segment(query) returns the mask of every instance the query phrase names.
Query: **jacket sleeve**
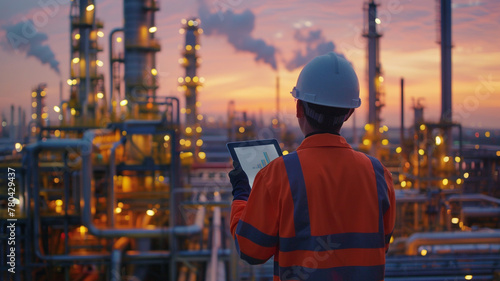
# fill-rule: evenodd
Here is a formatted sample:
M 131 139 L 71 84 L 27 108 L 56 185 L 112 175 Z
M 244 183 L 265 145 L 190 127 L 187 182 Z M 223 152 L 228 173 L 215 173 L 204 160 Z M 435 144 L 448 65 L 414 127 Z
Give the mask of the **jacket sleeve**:
M 265 262 L 277 252 L 278 240 L 278 235 L 279 215 L 278 200 L 276 196 L 276 192 L 270 192 L 270 189 L 279 189 L 270 173 L 267 165 L 256 176 L 248 201 L 240 200 L 234 200 L 231 209 L 230 227 L 231 233 L 235 241 L 236 248 L 241 258 L 251 264 L 260 264 Z M 274 197 L 271 193 L 275 193 Z
M 387 185 L 387 192 L 390 206 L 385 213 L 383 218 L 384 220 L 385 247 L 386 253 L 388 250 L 390 242 L 393 232 L 395 224 L 396 208 L 395 193 L 393 185 L 393 181 L 391 173 L 388 170 L 384 168 L 384 175 Z

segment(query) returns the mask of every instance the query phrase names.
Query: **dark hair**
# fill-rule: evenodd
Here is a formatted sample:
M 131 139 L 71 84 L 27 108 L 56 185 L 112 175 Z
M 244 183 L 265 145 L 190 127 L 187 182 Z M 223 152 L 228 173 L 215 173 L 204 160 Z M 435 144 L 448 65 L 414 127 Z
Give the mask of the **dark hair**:
M 348 108 L 330 107 L 301 101 L 304 108 L 305 115 L 307 120 L 312 127 L 316 129 L 321 131 L 338 133 L 340 130 L 343 124 L 345 116 L 349 113 L 350 109 Z

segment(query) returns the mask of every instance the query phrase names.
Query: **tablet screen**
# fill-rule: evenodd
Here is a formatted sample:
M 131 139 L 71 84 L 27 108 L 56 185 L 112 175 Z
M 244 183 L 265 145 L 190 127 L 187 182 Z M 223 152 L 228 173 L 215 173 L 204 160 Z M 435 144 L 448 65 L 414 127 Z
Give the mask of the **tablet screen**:
M 239 145 L 233 145 L 234 153 L 243 169 L 247 175 L 249 180 L 250 187 L 252 188 L 255 177 L 259 170 L 263 168 L 273 160 L 277 158 L 281 155 L 281 151 L 277 150 L 279 149 L 277 142 L 262 144 L 262 141 L 256 141 L 255 143 L 249 142 L 244 142 Z M 231 151 L 231 146 L 227 146 L 230 147 Z

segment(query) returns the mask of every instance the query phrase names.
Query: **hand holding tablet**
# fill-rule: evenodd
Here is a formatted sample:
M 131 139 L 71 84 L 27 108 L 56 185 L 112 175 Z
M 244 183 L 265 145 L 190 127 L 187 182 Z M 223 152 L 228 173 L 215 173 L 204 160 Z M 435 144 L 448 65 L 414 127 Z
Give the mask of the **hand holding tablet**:
M 239 162 L 249 181 L 250 187 L 252 187 L 257 172 L 275 159 L 283 155 L 276 139 L 270 139 L 268 140 L 259 140 L 235 142 L 228 143 L 227 146 L 233 160 Z

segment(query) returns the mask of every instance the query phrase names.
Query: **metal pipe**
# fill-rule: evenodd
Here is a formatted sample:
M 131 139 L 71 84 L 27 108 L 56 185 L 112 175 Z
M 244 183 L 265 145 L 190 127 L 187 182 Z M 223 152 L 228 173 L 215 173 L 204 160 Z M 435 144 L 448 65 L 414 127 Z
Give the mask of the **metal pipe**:
M 115 224 L 115 209 L 116 201 L 114 189 L 114 178 L 116 174 L 116 169 L 115 158 L 116 148 L 126 142 L 126 137 L 122 137 L 120 140 L 114 143 L 111 149 L 110 156 L 110 167 L 108 187 L 108 199 L 109 199 L 108 210 L 109 226 L 114 228 Z
M 403 145 L 405 133 L 404 130 L 404 78 L 401 78 L 401 114 L 400 137 L 400 141 L 401 147 L 405 147 Z
M 439 245 L 462 244 L 500 244 L 500 231 L 496 230 L 485 232 L 438 232 L 416 233 L 412 234 L 406 241 L 405 252 L 406 255 L 417 255 L 420 246 L 431 245 Z
M 113 37 L 114 33 L 123 31 L 123 28 L 116 28 L 111 31 L 111 32 L 109 36 L 109 53 L 110 79 L 110 96 L 109 113 L 113 120 L 114 115 L 113 117 L 112 115 L 113 111 L 113 95 L 114 91 L 113 87 L 113 78 L 114 80 L 113 73 Z
M 113 249 L 111 255 L 110 269 L 111 273 L 111 281 L 118 281 L 122 280 L 120 272 L 122 257 L 124 250 L 128 245 L 130 241 L 130 239 L 125 237 L 121 237 L 121 238 L 117 240 L 113 246 Z

